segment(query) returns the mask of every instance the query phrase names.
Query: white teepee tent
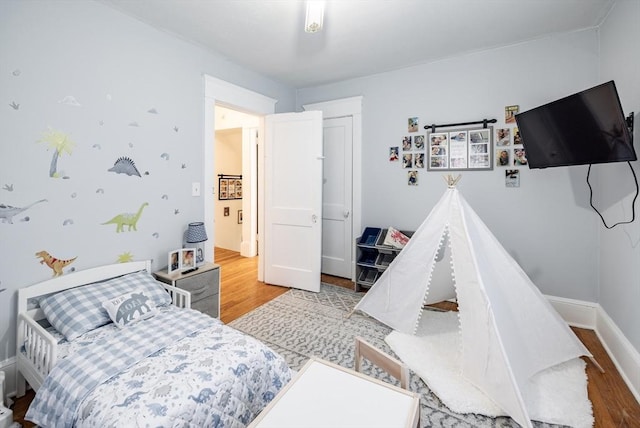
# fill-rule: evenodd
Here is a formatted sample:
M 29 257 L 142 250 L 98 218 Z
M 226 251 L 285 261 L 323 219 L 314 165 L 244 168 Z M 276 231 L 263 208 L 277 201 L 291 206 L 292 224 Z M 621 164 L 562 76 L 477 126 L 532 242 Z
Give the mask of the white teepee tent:
M 449 288 L 457 296 L 461 335 L 463 376 L 481 390 L 522 426 L 532 427 L 527 410 L 529 378 L 540 371 L 581 356 L 593 357 L 516 262 L 510 256 L 460 194 L 451 180 L 449 188 L 401 252 L 353 310 L 361 310 L 401 333 L 414 334 L 423 309 L 423 304 L 435 301 L 431 296 L 446 296 Z M 448 236 L 455 287 L 451 282 L 431 280 L 439 248 Z

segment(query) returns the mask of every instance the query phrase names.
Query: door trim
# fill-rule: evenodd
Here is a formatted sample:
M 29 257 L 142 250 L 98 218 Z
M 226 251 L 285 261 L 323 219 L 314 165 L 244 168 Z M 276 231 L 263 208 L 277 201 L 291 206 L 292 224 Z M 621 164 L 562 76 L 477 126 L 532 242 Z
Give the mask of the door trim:
M 319 110 L 323 112 L 323 118 L 326 119 L 348 116 L 352 116 L 353 148 L 353 168 L 352 172 L 353 176 L 352 184 L 353 188 L 352 195 L 352 219 L 353 223 L 352 227 L 352 242 L 354 242 L 362 229 L 362 118 L 362 96 L 357 96 L 348 98 L 340 99 L 324 102 L 305 104 L 302 106 L 304 110 Z M 352 247 L 351 260 L 351 279 L 355 281 L 355 243 Z
M 262 116 L 275 113 L 275 105 L 278 100 L 266 96 L 208 75 L 204 74 L 205 91 L 204 102 L 204 116 L 203 155 L 203 186 L 204 220 L 207 231 L 212 234 L 214 233 L 214 167 L 215 125 L 215 108 L 216 104 L 244 111 L 248 113 Z M 214 259 L 213 245 L 206 245 L 204 259 L 213 263 Z M 257 138 L 261 139 L 264 133 L 261 128 Z M 213 235 L 209 238 L 209 242 L 216 242 Z M 261 120 L 261 126 L 265 123 Z

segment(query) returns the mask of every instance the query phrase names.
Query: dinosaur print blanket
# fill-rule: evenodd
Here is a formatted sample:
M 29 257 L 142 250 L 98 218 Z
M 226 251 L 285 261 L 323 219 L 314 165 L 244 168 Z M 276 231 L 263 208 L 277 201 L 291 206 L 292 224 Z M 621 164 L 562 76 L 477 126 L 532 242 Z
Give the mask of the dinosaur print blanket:
M 196 311 L 169 307 L 152 318 L 119 330 L 94 342 L 78 347 L 56 365 L 38 392 L 25 417 L 43 427 L 105 427 L 138 426 L 142 427 L 177 426 L 246 427 L 291 378 L 292 373 L 284 360 L 259 341 Z M 168 330 L 169 325 L 177 327 Z

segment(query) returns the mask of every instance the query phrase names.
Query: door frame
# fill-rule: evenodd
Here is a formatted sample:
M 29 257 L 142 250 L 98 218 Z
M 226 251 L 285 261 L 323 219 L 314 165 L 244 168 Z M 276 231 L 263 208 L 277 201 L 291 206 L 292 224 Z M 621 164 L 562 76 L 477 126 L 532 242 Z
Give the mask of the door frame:
M 359 236 L 362 229 L 362 116 L 362 95 L 346 98 L 323 102 L 305 104 L 302 106 L 304 110 L 319 110 L 323 112 L 323 119 L 328 119 L 351 116 L 353 137 L 352 156 L 353 167 L 352 172 L 352 238 L 353 242 L 351 256 L 351 279 L 355 281 L 355 240 Z
M 215 183 L 214 170 L 215 124 L 215 110 L 216 104 L 258 116 L 262 116 L 275 113 L 275 105 L 278 100 L 263 95 L 208 75 L 204 74 L 205 85 L 204 108 L 203 165 L 203 177 L 204 221 L 206 229 L 212 234 L 210 241 L 215 243 L 214 226 Z M 205 260 L 214 262 L 214 254 L 213 245 L 207 245 L 204 252 Z M 258 141 L 262 143 L 264 124 L 264 119 L 261 117 L 258 134 Z M 258 155 L 258 170 L 262 171 L 264 167 L 262 158 Z M 263 267 L 259 266 L 258 271 L 259 280 L 263 275 Z M 262 230 L 260 217 L 263 210 L 259 210 L 258 222 L 260 230 Z M 260 207 L 260 191 L 258 197 L 258 204 Z M 258 177 L 258 181 L 262 182 L 262 175 Z

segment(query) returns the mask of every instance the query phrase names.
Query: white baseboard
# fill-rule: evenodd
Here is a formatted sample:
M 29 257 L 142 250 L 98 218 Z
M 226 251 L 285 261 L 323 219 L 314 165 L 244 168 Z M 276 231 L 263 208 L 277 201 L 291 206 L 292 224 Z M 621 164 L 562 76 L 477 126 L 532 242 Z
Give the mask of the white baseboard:
M 598 305 L 593 303 L 558 297 L 550 296 L 545 296 L 560 315 L 569 325 L 580 328 L 595 330 L 596 326 L 596 309 Z
M 640 404 L 640 354 L 632 345 L 613 321 L 599 304 L 550 296 L 545 296 L 568 324 L 575 327 L 594 330 L 600 341 L 628 387 L 636 399 Z
M 639 403 L 640 403 L 640 354 L 623 334 L 618 327 L 603 309 L 598 304 L 596 316 L 596 328 L 594 329 L 600 340 L 619 372 Z

